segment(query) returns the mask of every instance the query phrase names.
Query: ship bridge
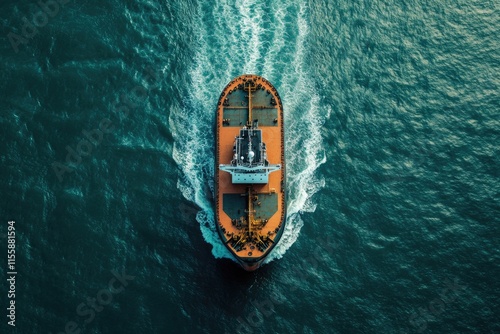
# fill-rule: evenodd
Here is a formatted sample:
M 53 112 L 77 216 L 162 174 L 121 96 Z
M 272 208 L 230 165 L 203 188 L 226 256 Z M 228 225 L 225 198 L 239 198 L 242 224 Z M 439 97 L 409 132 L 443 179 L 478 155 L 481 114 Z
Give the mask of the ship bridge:
M 219 164 L 220 171 L 230 172 L 233 184 L 267 184 L 269 180 L 269 174 L 282 168 L 280 164 L 270 164 L 267 159 L 266 146 L 262 139 L 262 130 L 258 129 L 258 122 L 256 119 L 250 127 L 244 126 L 240 131 L 239 136 L 236 137 L 233 148 L 233 158 L 230 164 Z

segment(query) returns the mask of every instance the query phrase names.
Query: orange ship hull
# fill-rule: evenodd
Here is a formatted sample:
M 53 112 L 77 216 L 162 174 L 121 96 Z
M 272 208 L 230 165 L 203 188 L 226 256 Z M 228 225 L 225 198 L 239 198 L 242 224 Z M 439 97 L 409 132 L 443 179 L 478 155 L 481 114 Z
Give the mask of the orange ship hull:
M 246 271 L 256 270 L 277 244 L 284 230 L 286 213 L 285 168 L 283 112 L 282 102 L 275 88 L 265 79 L 256 75 L 243 75 L 234 79 L 225 87 L 218 101 L 216 123 L 215 196 L 215 208 L 217 228 L 222 241 Z

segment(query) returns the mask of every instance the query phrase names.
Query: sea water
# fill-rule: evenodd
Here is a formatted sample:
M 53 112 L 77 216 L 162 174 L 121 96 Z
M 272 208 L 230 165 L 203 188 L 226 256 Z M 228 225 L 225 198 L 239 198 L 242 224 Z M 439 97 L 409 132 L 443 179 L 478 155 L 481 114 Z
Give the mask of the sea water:
M 1 4 L 2 32 L 0 72 L 1 179 L 0 234 L 4 251 L 1 333 L 498 333 L 499 205 L 499 6 L 495 1 L 242 1 L 59 1 L 5 1 Z M 214 124 L 217 99 L 228 81 L 246 72 L 263 76 L 277 88 L 284 106 L 287 171 L 287 222 L 285 234 L 264 265 L 254 273 L 243 272 L 219 240 L 214 219 Z M 15 239 L 15 297 L 8 297 L 7 244 Z M 7 305 L 15 300 L 15 327 L 9 324 Z M 9 221 L 15 221 L 15 237 L 8 236 Z

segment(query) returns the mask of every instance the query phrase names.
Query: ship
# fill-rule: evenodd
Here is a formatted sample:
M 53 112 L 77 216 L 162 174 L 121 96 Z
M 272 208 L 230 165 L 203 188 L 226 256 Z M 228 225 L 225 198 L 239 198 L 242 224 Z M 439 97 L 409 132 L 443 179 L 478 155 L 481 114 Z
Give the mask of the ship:
M 270 82 L 261 76 L 246 73 L 230 81 L 223 90 L 218 101 L 216 121 L 215 180 L 215 213 L 217 229 L 222 242 L 242 267 L 248 271 L 255 271 L 269 255 L 280 239 L 285 228 L 286 216 L 285 149 L 283 106 L 278 92 Z

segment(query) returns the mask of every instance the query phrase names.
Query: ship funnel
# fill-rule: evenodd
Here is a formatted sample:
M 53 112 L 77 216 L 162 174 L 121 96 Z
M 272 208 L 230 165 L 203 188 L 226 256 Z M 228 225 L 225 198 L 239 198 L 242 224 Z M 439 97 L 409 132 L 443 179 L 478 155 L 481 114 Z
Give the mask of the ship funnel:
M 253 151 L 249 151 L 248 155 L 248 159 L 250 163 L 252 163 L 254 158 L 255 154 Z

